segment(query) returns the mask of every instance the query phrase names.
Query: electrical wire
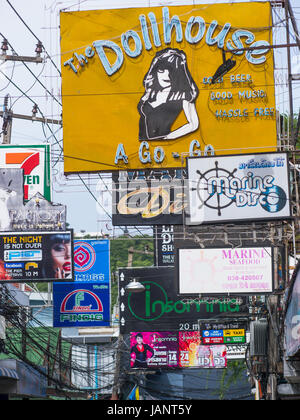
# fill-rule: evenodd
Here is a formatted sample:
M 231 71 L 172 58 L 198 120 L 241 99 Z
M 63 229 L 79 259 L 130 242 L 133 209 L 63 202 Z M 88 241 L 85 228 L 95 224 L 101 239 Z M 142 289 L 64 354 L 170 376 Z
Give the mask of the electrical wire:
M 41 42 L 39 38 L 36 36 L 32 30 L 27 24 L 17 11 L 12 5 L 9 0 L 6 0 L 9 5 L 18 17 L 30 32 L 35 38 L 38 42 Z M 46 54 L 47 58 L 49 58 L 51 62 L 57 71 L 58 71 L 59 75 L 61 75 L 61 73 L 60 71 L 54 62 L 51 57 L 46 50 L 44 46 L 43 47 L 44 51 Z

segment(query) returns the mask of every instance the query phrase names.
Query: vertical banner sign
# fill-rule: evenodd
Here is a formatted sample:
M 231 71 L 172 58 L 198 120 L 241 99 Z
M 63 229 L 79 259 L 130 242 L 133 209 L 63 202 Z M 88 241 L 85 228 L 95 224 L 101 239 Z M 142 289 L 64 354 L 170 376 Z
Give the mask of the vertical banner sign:
M 222 156 L 214 156 L 199 158 L 188 158 L 188 206 L 186 224 L 202 224 L 219 222 L 224 223 L 229 222 L 282 219 L 291 217 L 291 211 L 289 185 L 289 165 L 287 153 L 259 153 L 248 155 Z
M 19 168 L 24 170 L 24 200 L 26 201 L 32 198 L 35 194 L 40 193 L 43 197 L 49 201 L 51 201 L 50 156 L 50 145 L 34 145 L 30 146 L 14 145 L 0 145 L 0 168 Z
M 12 212 L 14 208 L 21 209 L 23 208 L 24 182 L 23 169 L 1 168 L 0 173 L 0 231 L 4 231 L 13 230 L 12 223 Z
M 110 326 L 110 293 L 108 284 L 90 283 L 82 282 L 84 283 L 74 282 L 72 283 L 57 283 L 53 285 L 53 314 L 54 312 L 53 323 L 53 327 L 85 327 L 106 326 Z
M 30 282 L 53 281 L 72 281 L 74 277 L 73 258 L 73 231 L 67 231 L 39 232 L 10 232 L 0 233 L 0 282 Z
M 191 332 L 188 331 L 184 332 L 179 332 L 179 367 L 185 368 L 188 367 L 199 367 L 200 363 L 199 362 L 199 349 L 201 346 L 201 335 L 199 331 L 195 331 Z
M 150 7 L 60 12 L 63 116 L 65 173 L 160 168 L 182 168 L 182 156 L 203 156 L 209 152 L 228 153 L 244 153 L 248 150 L 267 152 L 276 150 L 276 122 L 273 51 L 272 46 L 272 10 L 270 2 L 249 2 L 228 4 L 187 4 L 179 6 Z M 222 64 L 224 50 L 226 59 L 232 58 L 236 65 L 226 74 L 213 80 L 214 75 Z
M 74 240 L 74 257 L 75 281 L 84 282 L 104 282 L 109 283 L 110 279 L 110 244 L 109 240 L 96 240 L 86 239 L 84 240 Z
M 154 238 L 155 250 L 155 258 L 157 266 L 174 266 L 174 237 L 173 226 L 171 225 L 167 226 L 163 225 L 161 226 L 155 226 L 154 229 L 155 234 Z

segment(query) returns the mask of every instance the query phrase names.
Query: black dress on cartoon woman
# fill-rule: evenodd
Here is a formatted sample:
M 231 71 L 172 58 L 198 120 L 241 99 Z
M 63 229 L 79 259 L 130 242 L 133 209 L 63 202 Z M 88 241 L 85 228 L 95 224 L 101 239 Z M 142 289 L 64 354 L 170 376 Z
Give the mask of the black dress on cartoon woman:
M 197 87 L 189 72 L 186 61 L 186 55 L 182 50 L 167 48 L 157 53 L 150 66 L 150 68 L 143 81 L 145 92 L 138 105 L 138 110 L 140 114 L 139 129 L 139 140 L 173 140 L 195 131 L 199 125 L 199 120 L 195 104 L 199 92 Z M 172 131 L 172 125 L 183 110 L 188 123 Z

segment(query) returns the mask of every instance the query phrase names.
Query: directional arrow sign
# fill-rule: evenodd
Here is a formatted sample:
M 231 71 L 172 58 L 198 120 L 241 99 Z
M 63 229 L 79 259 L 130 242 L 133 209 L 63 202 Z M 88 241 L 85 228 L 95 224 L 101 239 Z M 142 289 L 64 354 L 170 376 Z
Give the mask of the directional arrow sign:
M 120 280 L 123 281 L 124 281 L 124 276 L 125 278 L 123 271 L 120 275 Z
M 123 302 L 120 306 L 122 312 L 124 312 L 125 308 L 125 306 Z
M 123 288 L 121 288 L 120 292 L 121 296 L 124 296 L 125 292 L 125 289 Z
M 125 319 L 122 317 L 120 321 L 121 321 L 121 325 L 124 326 L 125 324 Z

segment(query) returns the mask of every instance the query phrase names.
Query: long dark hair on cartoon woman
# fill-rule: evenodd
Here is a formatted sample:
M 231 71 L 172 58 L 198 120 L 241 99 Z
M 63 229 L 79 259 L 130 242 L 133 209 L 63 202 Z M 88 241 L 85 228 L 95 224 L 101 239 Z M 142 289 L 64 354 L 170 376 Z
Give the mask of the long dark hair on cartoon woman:
M 145 92 L 138 105 L 138 110 L 140 114 L 139 131 L 139 140 L 172 139 L 180 137 L 194 131 L 198 128 L 199 122 L 195 104 L 199 91 L 191 75 L 187 65 L 186 55 L 182 50 L 167 48 L 158 52 L 153 60 L 147 73 L 144 78 L 143 83 Z M 172 125 L 183 109 L 188 123 L 172 132 Z
M 72 267 L 71 256 L 71 238 L 69 234 L 65 233 L 61 233 L 50 235 L 47 239 L 46 247 L 43 253 L 44 256 L 43 261 L 42 275 L 44 279 L 66 278 L 70 276 L 71 271 Z

